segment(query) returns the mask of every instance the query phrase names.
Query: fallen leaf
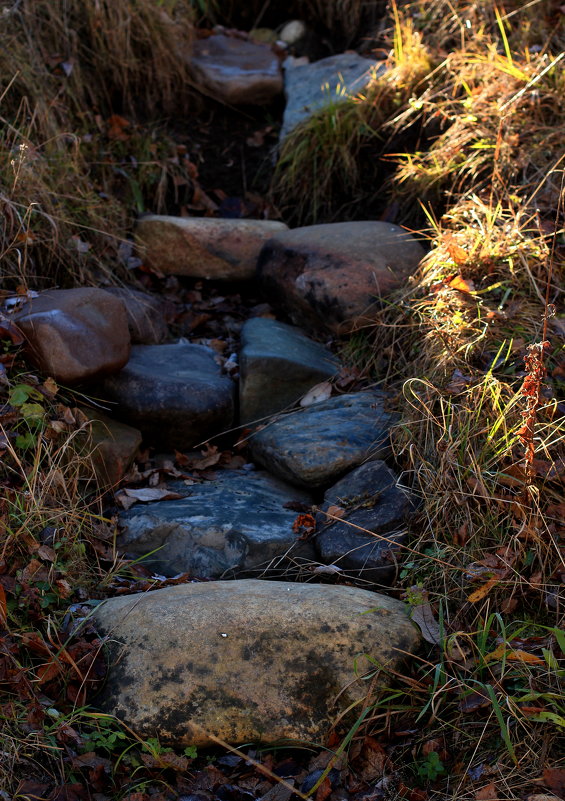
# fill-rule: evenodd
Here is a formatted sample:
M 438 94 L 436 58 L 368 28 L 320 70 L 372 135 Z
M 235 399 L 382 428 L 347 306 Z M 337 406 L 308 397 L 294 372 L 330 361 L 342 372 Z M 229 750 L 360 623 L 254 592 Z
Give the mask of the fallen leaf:
M 467 600 L 471 603 L 476 603 L 486 597 L 492 588 L 497 585 L 500 581 L 500 576 L 492 576 L 488 581 L 468 596 Z
M 427 595 L 424 590 L 421 595 L 424 595 L 424 602 L 413 607 L 410 616 L 413 622 L 417 624 L 421 631 L 422 635 L 427 642 L 435 645 L 439 645 L 441 641 L 441 637 L 439 625 L 435 618 L 431 605 L 425 599 Z
M 13 345 L 21 345 L 24 341 L 24 337 L 18 328 L 9 320 L 5 316 L 0 314 L 0 339 L 10 339 Z
M 535 655 L 519 649 L 515 650 L 509 649 L 505 643 L 501 643 L 494 651 L 484 657 L 485 663 L 495 660 L 501 660 L 505 658 L 508 661 L 518 661 L 529 664 L 534 664 L 545 665 L 546 663 L 544 659 Z
M 475 797 L 476 801 L 499 801 L 497 792 L 495 784 L 492 782 L 475 792 Z
M 326 511 L 325 514 L 335 517 L 342 518 L 345 516 L 346 512 L 343 508 L 335 505 L 331 505 Z
M 544 785 L 561 798 L 565 798 L 565 768 L 546 768 L 543 772 L 543 781 Z
M 330 398 L 332 393 L 332 386 L 330 382 L 325 381 L 316 385 L 309 390 L 300 401 L 300 406 L 305 407 L 319 403 Z
M 473 281 L 464 279 L 461 275 L 457 275 L 449 281 L 450 288 L 457 290 L 464 293 L 470 294 L 474 293 L 476 289 Z
M 115 495 L 116 500 L 124 509 L 128 509 L 134 504 L 138 502 L 146 503 L 156 501 L 178 499 L 184 497 L 180 494 L 166 489 L 151 488 L 133 489 L 126 488 Z

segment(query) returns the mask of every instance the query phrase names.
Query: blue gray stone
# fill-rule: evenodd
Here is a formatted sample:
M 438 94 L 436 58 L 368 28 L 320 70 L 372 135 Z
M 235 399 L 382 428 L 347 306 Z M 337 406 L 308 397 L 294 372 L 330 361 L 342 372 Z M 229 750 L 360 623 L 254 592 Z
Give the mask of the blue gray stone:
M 280 136 L 281 143 L 294 128 L 317 112 L 333 104 L 347 101 L 349 97 L 362 93 L 376 73 L 384 71 L 384 67 L 381 62 L 366 59 L 353 52 L 347 52 L 319 60 L 309 64 L 290 58 L 285 61 L 284 68 L 285 93 L 287 100 Z
M 104 380 L 100 388 L 105 397 L 116 403 L 112 414 L 141 429 L 146 443 L 156 445 L 162 450 L 187 449 L 233 426 L 235 386 L 230 378 L 222 374 L 217 355 L 213 350 L 204 346 L 181 342 L 171 344 L 132 347 L 130 360 L 121 372 Z
M 305 558 L 313 558 L 313 547 L 310 543 L 299 541 L 292 527 L 298 513 L 283 506 L 291 501 L 311 504 L 311 498 L 305 493 L 287 485 L 263 472 L 246 472 L 227 471 L 219 473 L 217 480 L 188 486 L 181 481 L 170 482 L 167 488 L 184 496 L 180 499 L 160 501 L 143 505 L 139 504 L 120 514 L 119 522 L 121 530 L 119 545 L 126 552 L 139 556 L 155 551 L 143 564 L 166 576 L 187 572 L 194 576 L 212 578 L 224 575 L 247 574 L 267 566 L 271 560 L 283 557 L 288 551 Z
M 383 461 L 375 460 L 359 466 L 326 491 L 324 501 L 316 518 L 318 529 L 315 540 L 316 548 L 320 561 L 338 566 L 347 572 L 382 584 L 390 583 L 395 575 L 398 563 L 402 561 L 402 545 L 406 539 L 406 524 L 415 507 L 414 498 L 409 492 L 397 485 L 397 476 Z M 346 514 L 337 521 L 327 517 L 324 513 L 332 506 L 342 508 Z M 360 530 L 382 535 L 378 537 Z
M 286 481 L 304 487 L 320 487 L 329 484 L 348 471 L 367 460 L 381 458 L 388 452 L 389 440 L 389 428 L 393 416 L 384 409 L 384 395 L 376 390 L 339 396 L 293 412 L 278 419 L 252 435 L 249 441 L 252 457 L 271 472 Z
M 339 369 L 339 362 L 324 346 L 306 337 L 298 328 L 268 318 L 252 318 L 245 323 L 241 336 L 242 347 L 240 355 L 240 422 L 244 424 L 260 420 L 293 405 L 313 386 L 335 375 Z

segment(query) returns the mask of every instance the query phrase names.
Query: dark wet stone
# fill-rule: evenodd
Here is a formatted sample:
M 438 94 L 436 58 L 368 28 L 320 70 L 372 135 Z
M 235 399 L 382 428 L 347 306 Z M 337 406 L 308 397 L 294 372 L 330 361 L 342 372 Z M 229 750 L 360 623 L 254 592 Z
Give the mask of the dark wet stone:
M 320 510 L 327 511 L 332 505 L 345 509 L 345 516 L 338 521 L 328 523 L 328 519 L 321 511 L 316 516 L 318 527 L 315 543 L 319 559 L 326 564 L 334 564 L 348 572 L 381 583 L 390 583 L 395 575 L 398 562 L 402 560 L 401 544 L 406 540 L 405 524 L 415 507 L 414 499 L 409 492 L 397 486 L 397 475 L 383 462 L 378 460 L 362 464 L 326 491 Z M 365 534 L 353 525 L 387 538 L 383 539 Z
M 186 496 L 180 499 L 138 504 L 120 515 L 119 521 L 122 532 L 119 541 L 120 547 L 128 553 L 142 555 L 160 549 L 142 564 L 166 576 L 184 572 L 200 577 L 218 577 L 228 571 L 240 574 L 267 565 L 272 559 L 281 558 L 292 548 L 293 556 L 313 557 L 312 544 L 298 541 L 293 526 L 297 513 L 283 506 L 292 501 L 311 503 L 309 495 L 262 472 L 240 473 L 233 471 L 219 472 L 217 480 L 188 486 L 182 481 L 169 483 L 169 489 Z
M 233 421 L 234 407 L 234 385 L 230 378 L 222 374 L 215 351 L 204 346 L 180 342 L 172 344 L 133 347 L 130 360 L 120 373 L 105 380 L 102 385 L 103 395 L 116 403 L 113 414 L 141 430 L 147 443 L 157 445 L 161 450 L 189 448 L 230 427 Z
M 367 460 L 381 457 L 387 453 L 389 440 L 389 427 L 392 421 L 392 415 L 384 410 L 384 397 L 382 393 L 368 391 L 343 395 L 296 411 L 282 417 L 251 436 L 249 442 L 253 458 L 283 480 L 305 487 L 318 487 L 330 484 L 347 471 Z
M 268 318 L 252 318 L 246 322 L 242 330 L 242 347 L 240 355 L 240 422 L 244 424 L 262 419 L 293 405 L 313 386 L 335 375 L 339 368 L 336 358 L 322 345 L 310 339 L 297 328 Z

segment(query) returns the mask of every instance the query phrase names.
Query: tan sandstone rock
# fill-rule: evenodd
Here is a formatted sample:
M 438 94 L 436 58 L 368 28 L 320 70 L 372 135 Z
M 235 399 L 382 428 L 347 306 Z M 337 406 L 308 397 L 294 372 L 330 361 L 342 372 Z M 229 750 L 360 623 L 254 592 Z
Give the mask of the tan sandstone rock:
M 99 485 L 103 487 L 115 487 L 122 479 L 131 465 L 134 458 L 142 442 L 142 436 L 139 430 L 130 426 L 112 419 L 98 410 L 82 407 L 80 410 L 91 423 L 85 432 L 84 443 L 79 439 L 81 450 L 90 455 Z
M 366 693 L 370 683 L 357 678 L 376 667 L 366 657 L 397 667 L 402 659 L 416 648 L 420 637 L 406 615 L 402 602 L 355 587 L 247 580 L 182 584 L 146 594 L 113 598 L 96 609 L 94 617 L 98 630 L 108 635 L 110 669 L 100 706 L 116 715 L 140 735 L 182 745 L 210 745 L 210 734 L 232 743 L 259 741 L 272 742 L 285 738 L 322 742 L 337 714 Z
M 198 87 L 220 100 L 231 105 L 240 105 L 245 104 L 262 105 L 270 102 L 283 91 L 282 71 L 279 59 L 269 46 L 244 39 L 217 34 L 194 42 L 188 64 Z
M 89 287 L 64 290 L 49 290 L 30 300 L 14 319 L 26 338 L 28 355 L 42 372 L 47 373 L 63 384 L 71 384 L 119 371 L 127 363 L 130 352 L 130 337 L 125 307 L 120 300 L 104 290 Z
M 136 235 L 141 257 L 148 266 L 163 273 L 201 278 L 233 281 L 250 279 L 255 275 L 257 259 L 263 245 L 271 237 L 288 230 L 285 224 L 277 221 L 203 218 L 184 218 L 171 216 L 149 215 L 140 220 L 137 226 Z
M 357 221 L 309 226 L 286 231 L 275 235 L 262 249 L 258 264 L 259 279 L 272 302 L 284 308 L 295 323 L 329 329 L 337 333 L 345 333 L 371 321 L 371 305 L 378 299 L 401 287 L 415 271 L 425 252 L 417 240 L 409 233 L 398 226 L 379 221 Z

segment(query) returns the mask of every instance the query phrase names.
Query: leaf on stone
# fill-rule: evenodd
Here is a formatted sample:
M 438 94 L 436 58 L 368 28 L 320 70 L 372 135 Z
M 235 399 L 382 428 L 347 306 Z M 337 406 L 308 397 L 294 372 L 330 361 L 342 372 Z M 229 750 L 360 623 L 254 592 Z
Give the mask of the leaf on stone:
M 335 505 L 331 505 L 326 511 L 325 513 L 330 516 L 341 518 L 345 517 L 346 511 L 342 508 Z
M 149 488 L 135 489 L 126 488 L 116 494 L 116 500 L 124 509 L 128 509 L 137 502 L 150 503 L 148 502 L 176 499 L 184 497 L 178 493 L 166 489 L 162 489 L 147 487 Z
M 324 401 L 330 398 L 332 393 L 332 386 L 329 381 L 325 381 L 316 385 L 309 390 L 300 401 L 300 406 L 307 407 Z
M 205 448 L 200 453 L 200 455 L 194 454 L 188 454 L 182 462 L 182 466 L 186 466 L 190 469 L 197 470 L 204 470 L 215 465 L 220 461 L 222 454 L 216 446 L 207 444 Z

